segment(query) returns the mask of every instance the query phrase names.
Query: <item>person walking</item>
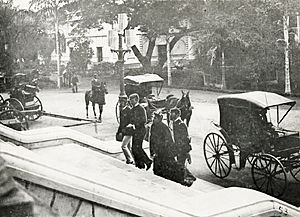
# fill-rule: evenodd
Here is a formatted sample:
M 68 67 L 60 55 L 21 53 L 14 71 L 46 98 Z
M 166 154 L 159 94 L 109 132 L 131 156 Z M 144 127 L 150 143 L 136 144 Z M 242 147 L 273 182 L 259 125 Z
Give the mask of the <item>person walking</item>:
M 173 136 L 176 148 L 176 156 L 178 164 L 185 170 L 184 177 L 182 177 L 183 182 L 182 184 L 189 186 L 193 185 L 192 184 L 196 179 L 192 174 L 186 167 L 186 163 L 187 161 L 190 165 L 191 163 L 191 159 L 190 152 L 192 148 L 190 144 L 190 138 L 188 134 L 188 130 L 186 124 L 182 121 L 180 117 L 181 113 L 179 109 L 178 108 L 174 108 L 170 110 L 170 118 L 172 122 L 171 124 L 172 128 Z
M 146 170 L 147 170 L 151 167 L 152 161 L 147 155 L 144 151 L 142 146 L 146 131 L 145 125 L 147 120 L 146 113 L 145 109 L 139 104 L 139 95 L 135 93 L 129 96 L 130 103 L 132 107 L 131 112 L 131 123 L 127 126 L 129 127 L 133 127 L 134 131 L 132 141 L 132 152 L 135 162 L 136 167 L 143 169 L 146 165 Z
M 123 137 L 121 147 L 126 160 L 126 163 L 129 164 L 133 164 L 134 162 L 131 151 L 129 150 L 131 149 L 130 146 L 132 140 L 133 130 L 134 132 L 133 127 L 127 126 L 130 124 L 131 118 L 131 109 L 127 102 L 128 100 L 127 96 L 126 96 L 120 100 L 121 107 L 122 109 L 120 112 L 120 124 L 117 133 L 118 135 Z
M 76 73 L 74 73 L 72 77 L 71 84 L 72 82 L 72 89 L 73 93 L 77 93 L 78 91 L 78 85 L 79 81 L 78 77 Z
M 175 159 L 176 153 L 175 145 L 170 130 L 166 124 L 162 122 L 163 116 L 158 110 L 153 113 L 153 122 L 150 129 L 150 138 L 149 142 L 150 148 L 150 155 L 153 160 L 153 170 L 154 174 L 173 181 L 179 181 L 174 178 L 174 172 L 173 167 L 174 169 L 177 163 Z

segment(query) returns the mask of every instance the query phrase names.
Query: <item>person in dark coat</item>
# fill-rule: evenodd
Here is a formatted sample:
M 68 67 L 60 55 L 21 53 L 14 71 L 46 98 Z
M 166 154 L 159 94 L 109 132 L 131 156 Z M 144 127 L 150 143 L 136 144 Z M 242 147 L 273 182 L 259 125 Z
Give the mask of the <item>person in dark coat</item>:
M 176 148 L 176 155 L 178 164 L 183 168 L 185 168 L 185 173 L 183 178 L 184 180 L 184 184 L 188 186 L 190 186 L 196 179 L 189 170 L 188 170 L 185 165 L 187 160 L 190 164 L 191 163 L 191 159 L 190 152 L 192 148 L 190 144 L 190 138 L 188 134 L 188 130 L 186 124 L 182 121 L 180 117 L 181 113 L 179 109 L 178 108 L 174 108 L 170 110 L 170 118 L 172 122 L 171 127 L 173 132 L 173 136 Z
M 127 101 L 128 99 L 126 95 L 124 98 L 120 99 L 121 108 L 122 108 L 120 112 L 120 124 L 118 129 L 117 134 L 121 134 L 122 137 L 123 135 L 122 143 L 121 147 L 126 160 L 126 163 L 129 164 L 133 164 L 134 162 L 132 154 L 130 150 L 131 149 L 130 146 L 132 138 L 133 132 L 134 132 L 133 127 L 129 127 L 128 125 L 130 124 L 131 118 L 131 109 Z
M 168 179 L 179 182 L 181 182 L 174 177 L 175 172 L 178 173 L 174 169 L 177 163 L 175 159 L 176 153 L 175 145 L 172 137 L 171 132 L 167 125 L 162 122 L 163 116 L 159 111 L 153 112 L 153 122 L 151 126 L 150 133 L 150 155 L 153 160 L 153 170 L 154 174 L 162 177 Z
M 145 125 L 147 120 L 146 113 L 145 109 L 139 104 L 139 95 L 135 93 L 129 96 L 130 102 L 132 106 L 131 113 L 131 124 L 127 125 L 132 128 L 133 126 L 134 130 L 132 141 L 132 152 L 135 162 L 136 167 L 143 169 L 146 165 L 146 170 L 147 170 L 151 167 L 152 161 L 147 155 L 144 151 L 142 146 L 146 131 Z
M 78 77 L 76 73 L 74 73 L 71 80 L 72 85 L 72 89 L 73 93 L 77 93 L 78 91 L 78 85 L 79 81 Z
M 92 78 L 91 82 L 92 98 L 95 98 L 95 95 L 96 91 L 100 89 L 101 82 L 100 81 L 98 78 L 98 76 L 99 75 L 95 74 L 93 76 L 93 80 Z

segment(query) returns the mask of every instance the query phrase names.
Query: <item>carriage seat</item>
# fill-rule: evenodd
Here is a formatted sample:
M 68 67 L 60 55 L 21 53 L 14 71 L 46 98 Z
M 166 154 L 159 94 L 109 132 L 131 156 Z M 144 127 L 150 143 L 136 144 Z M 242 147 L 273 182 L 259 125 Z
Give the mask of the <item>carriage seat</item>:
M 24 88 L 24 90 L 26 93 L 24 94 L 30 93 L 28 94 L 33 94 L 39 91 L 39 89 L 35 86 L 28 84 L 26 84 Z

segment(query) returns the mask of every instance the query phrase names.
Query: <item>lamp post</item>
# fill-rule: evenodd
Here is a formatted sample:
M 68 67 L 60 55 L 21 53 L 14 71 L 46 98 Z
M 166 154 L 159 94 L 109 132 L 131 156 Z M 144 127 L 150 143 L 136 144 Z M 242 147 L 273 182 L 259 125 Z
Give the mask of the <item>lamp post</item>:
M 118 57 L 116 64 L 120 79 L 120 85 L 119 102 L 123 100 L 126 96 L 124 82 L 124 57 L 127 52 L 129 52 L 131 51 L 127 49 L 123 49 L 123 36 L 124 30 L 127 26 L 128 23 L 126 14 L 118 14 L 118 49 L 111 49 L 111 51 L 117 53 Z M 119 104 L 120 106 L 120 112 L 122 108 L 121 107 L 122 106 L 120 102 Z
M 111 49 L 111 51 L 117 53 L 118 57 L 118 59 L 116 63 L 117 68 L 120 78 L 120 87 L 119 100 L 122 100 L 126 96 L 124 84 L 124 57 L 127 52 L 130 52 L 130 50 L 124 49 L 123 48 L 122 34 L 119 33 L 118 36 L 118 49 Z

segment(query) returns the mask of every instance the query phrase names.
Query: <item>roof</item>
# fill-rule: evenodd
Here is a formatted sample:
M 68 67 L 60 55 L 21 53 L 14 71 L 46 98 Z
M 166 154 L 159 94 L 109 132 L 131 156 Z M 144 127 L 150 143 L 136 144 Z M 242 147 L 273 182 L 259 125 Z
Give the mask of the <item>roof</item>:
M 226 100 L 230 99 L 231 100 L 235 100 L 235 99 L 239 100 L 243 100 L 254 104 L 264 109 L 267 108 L 280 105 L 292 105 L 296 104 L 296 101 L 282 96 L 278 94 L 270 92 L 259 91 L 255 91 L 251 92 L 226 95 L 218 97 L 218 101 Z
M 144 83 L 157 82 L 162 82 L 165 80 L 158 75 L 156 74 L 142 74 L 144 75 L 127 76 L 124 79 L 125 83 L 136 84 L 136 85 Z

